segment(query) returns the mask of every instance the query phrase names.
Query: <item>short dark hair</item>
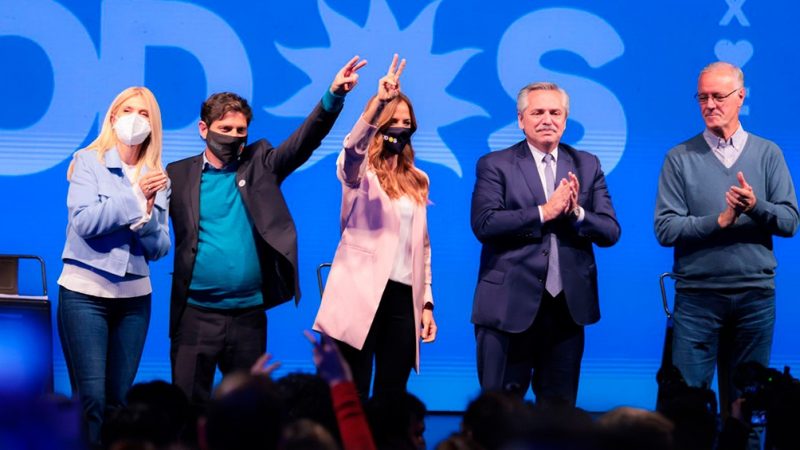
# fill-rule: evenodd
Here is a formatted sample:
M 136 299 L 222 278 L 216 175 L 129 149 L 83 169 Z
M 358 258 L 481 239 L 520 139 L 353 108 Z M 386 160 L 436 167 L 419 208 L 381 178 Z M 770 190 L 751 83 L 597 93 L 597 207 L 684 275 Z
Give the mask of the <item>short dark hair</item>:
M 252 109 L 246 100 L 237 94 L 230 92 L 213 93 L 201 106 L 200 117 L 203 122 L 210 126 L 215 121 L 220 119 L 229 112 L 240 112 L 245 116 L 248 126 L 252 119 Z

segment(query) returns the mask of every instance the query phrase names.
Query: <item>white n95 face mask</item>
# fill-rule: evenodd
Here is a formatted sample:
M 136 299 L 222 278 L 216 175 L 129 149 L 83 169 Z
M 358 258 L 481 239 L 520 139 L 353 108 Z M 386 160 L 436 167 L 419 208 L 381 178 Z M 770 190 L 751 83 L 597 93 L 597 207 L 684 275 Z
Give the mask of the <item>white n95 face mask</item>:
M 140 144 L 150 135 L 151 131 L 149 120 L 139 114 L 131 113 L 118 118 L 113 126 L 118 139 L 123 143 L 127 145 L 136 145 Z

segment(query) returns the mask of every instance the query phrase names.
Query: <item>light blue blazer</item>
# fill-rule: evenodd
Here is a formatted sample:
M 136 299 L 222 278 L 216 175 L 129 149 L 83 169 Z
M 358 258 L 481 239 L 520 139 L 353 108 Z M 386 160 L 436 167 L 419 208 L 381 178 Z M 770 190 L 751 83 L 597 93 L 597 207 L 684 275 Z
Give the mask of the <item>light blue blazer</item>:
M 136 231 L 130 230 L 130 225 L 140 220 L 144 216 L 132 190 L 132 185 L 124 174 L 119 154 L 115 147 L 105 152 L 104 161 L 99 161 L 97 150 L 84 150 L 76 152 L 74 169 L 70 181 L 67 199 L 69 216 L 66 242 L 62 257 L 65 262 L 75 261 L 120 277 L 127 275 L 149 276 L 148 261 L 156 260 L 166 255 L 170 247 L 167 210 L 171 188 L 157 193 L 150 219 L 143 227 Z M 143 173 L 148 170 L 144 166 Z

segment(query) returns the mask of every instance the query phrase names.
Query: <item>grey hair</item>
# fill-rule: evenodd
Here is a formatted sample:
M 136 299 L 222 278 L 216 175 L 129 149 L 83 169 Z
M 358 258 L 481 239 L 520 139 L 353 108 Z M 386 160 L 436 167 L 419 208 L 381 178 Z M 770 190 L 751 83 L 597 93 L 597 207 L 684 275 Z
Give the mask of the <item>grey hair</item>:
M 728 62 L 722 61 L 718 61 L 707 65 L 700 71 L 699 77 L 700 77 L 707 73 L 718 71 L 727 71 L 733 75 L 737 79 L 739 83 L 739 88 L 744 87 L 744 75 L 742 70 L 737 66 Z
M 520 90 L 517 97 L 517 110 L 518 114 L 522 114 L 528 106 L 528 94 L 533 91 L 539 90 L 554 91 L 559 91 L 562 95 L 564 108 L 567 115 L 569 114 L 569 96 L 565 90 L 554 83 L 550 82 L 535 82 L 527 85 Z

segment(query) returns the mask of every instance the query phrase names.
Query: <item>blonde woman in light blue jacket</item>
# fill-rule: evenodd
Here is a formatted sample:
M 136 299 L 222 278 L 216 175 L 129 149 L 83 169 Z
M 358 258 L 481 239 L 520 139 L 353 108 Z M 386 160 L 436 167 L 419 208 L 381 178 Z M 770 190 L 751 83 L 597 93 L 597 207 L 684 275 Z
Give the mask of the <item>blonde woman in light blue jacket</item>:
M 160 110 L 152 93 L 145 87 L 130 87 L 115 98 L 104 119 L 99 137 L 85 148 L 76 152 L 68 170 L 69 188 L 67 202 L 69 215 L 66 241 L 62 257 L 64 265 L 59 281 L 58 328 L 74 395 L 80 398 L 86 419 L 90 444 L 99 444 L 102 421 L 107 409 L 121 406 L 137 372 L 150 318 L 151 287 L 148 263 L 166 255 L 170 246 L 168 223 L 169 182 L 161 164 L 162 134 Z

